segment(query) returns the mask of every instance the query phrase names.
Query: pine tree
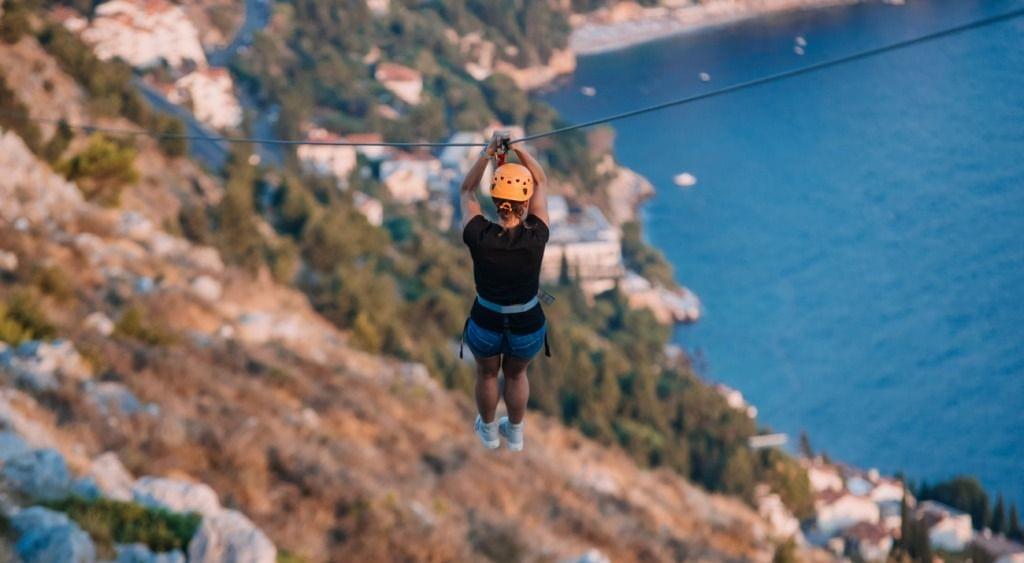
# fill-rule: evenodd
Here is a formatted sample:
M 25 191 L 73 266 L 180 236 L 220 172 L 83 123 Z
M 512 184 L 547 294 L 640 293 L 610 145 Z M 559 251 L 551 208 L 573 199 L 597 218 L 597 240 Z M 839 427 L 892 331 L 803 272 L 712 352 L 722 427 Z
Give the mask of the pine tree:
M 990 528 L 993 533 L 998 534 L 1004 532 L 1005 516 L 1004 498 L 1000 495 L 993 510 Z
M 814 454 L 809 438 L 806 431 L 801 431 L 800 440 L 800 452 L 804 457 L 809 459 L 813 458 Z
M 1012 539 L 1019 541 L 1024 540 L 1024 534 L 1022 531 L 1017 508 L 1015 502 L 1010 504 L 1008 523 L 1007 526 L 1007 536 Z
M 560 265 L 559 285 L 564 287 L 571 285 L 572 281 L 570 273 L 570 266 L 567 258 L 567 254 L 563 252 Z

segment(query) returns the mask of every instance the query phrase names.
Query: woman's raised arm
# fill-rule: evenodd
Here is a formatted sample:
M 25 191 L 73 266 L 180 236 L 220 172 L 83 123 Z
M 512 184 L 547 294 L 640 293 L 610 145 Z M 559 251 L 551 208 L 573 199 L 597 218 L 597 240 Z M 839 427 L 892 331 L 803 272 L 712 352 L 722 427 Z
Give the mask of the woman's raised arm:
M 529 212 L 542 220 L 545 224 L 549 226 L 549 219 L 547 201 L 547 178 L 543 169 L 533 156 L 527 151 L 522 143 L 513 145 L 513 149 L 521 163 L 530 171 L 534 179 L 534 192 L 529 203 Z
M 467 173 L 460 187 L 460 209 L 462 217 L 462 229 L 474 216 L 483 214 L 477 196 L 477 192 L 481 180 L 488 164 L 494 156 L 497 146 L 497 135 L 494 135 L 486 148 L 482 151 L 480 156 Z

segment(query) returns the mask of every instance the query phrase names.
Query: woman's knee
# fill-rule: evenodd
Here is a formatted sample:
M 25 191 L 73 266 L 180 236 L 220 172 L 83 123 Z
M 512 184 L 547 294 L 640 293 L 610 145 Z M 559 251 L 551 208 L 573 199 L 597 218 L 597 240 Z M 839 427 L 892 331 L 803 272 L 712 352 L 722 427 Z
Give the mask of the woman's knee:
M 485 379 L 497 377 L 501 364 L 499 356 L 494 358 L 485 358 L 477 360 L 477 377 Z
M 526 377 L 529 360 L 525 360 L 517 358 L 511 358 L 511 357 L 503 361 L 502 370 L 506 379 L 514 380 Z

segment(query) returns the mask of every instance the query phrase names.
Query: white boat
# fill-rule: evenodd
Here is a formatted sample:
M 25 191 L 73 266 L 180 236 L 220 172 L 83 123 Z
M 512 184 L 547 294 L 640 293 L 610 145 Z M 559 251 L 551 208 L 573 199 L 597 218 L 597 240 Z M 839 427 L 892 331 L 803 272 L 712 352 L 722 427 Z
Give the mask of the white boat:
M 697 184 L 697 178 L 692 174 L 688 172 L 684 172 L 674 176 L 673 181 L 677 186 L 686 188 L 691 187 Z
M 710 76 L 707 72 L 701 72 L 700 74 L 699 72 L 699 77 L 702 82 L 706 82 L 710 81 L 711 77 Z
M 797 36 L 795 39 L 795 44 L 801 47 L 806 47 L 807 43 L 806 39 L 802 36 Z
M 801 56 L 805 54 L 805 52 L 804 48 L 798 45 L 793 47 L 794 53 Z
M 583 95 L 590 97 L 596 96 L 596 89 L 591 86 L 583 86 L 580 90 Z

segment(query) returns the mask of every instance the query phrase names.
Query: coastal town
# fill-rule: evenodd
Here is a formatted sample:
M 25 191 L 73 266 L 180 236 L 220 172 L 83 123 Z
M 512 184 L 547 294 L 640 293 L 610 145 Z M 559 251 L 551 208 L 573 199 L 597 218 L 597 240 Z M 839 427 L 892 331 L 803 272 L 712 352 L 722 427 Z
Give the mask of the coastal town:
M 776 538 L 818 548 L 840 560 L 875 562 L 888 561 L 902 535 L 915 527 L 925 532 L 927 542 L 937 560 L 968 560 L 998 563 L 1024 563 L 1024 545 L 986 527 L 975 528 L 970 514 L 934 500 L 918 500 L 903 479 L 882 474 L 876 469 L 863 469 L 831 460 L 827 456 L 804 451 L 799 461 L 807 476 L 813 496 L 813 515 L 800 520 L 787 508 L 779 495 L 762 486 L 756 492 L 758 511 L 769 524 Z M 758 409 L 746 401 L 741 392 L 722 383 L 714 387 L 732 407 L 754 419 Z

